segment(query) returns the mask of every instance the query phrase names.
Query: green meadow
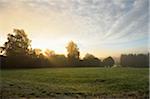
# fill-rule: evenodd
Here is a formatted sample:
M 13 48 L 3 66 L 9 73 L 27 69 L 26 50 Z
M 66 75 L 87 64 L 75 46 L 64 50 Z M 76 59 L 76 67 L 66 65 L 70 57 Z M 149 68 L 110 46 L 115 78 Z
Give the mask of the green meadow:
M 92 68 L 88 67 L 82 68 L 84 67 L 80 68 L 51 68 L 29 69 L 21 69 L 1 70 L 0 72 L 1 76 L 0 80 L 1 94 L 0 94 L 2 98 L 25 98 L 23 97 L 30 98 L 57 98 L 61 99 L 72 98 L 84 98 L 82 99 L 89 98 L 116 98 L 114 97 L 123 98 L 149 98 L 149 68 L 123 68 L 119 67 L 113 68 L 97 68 L 99 67 Z

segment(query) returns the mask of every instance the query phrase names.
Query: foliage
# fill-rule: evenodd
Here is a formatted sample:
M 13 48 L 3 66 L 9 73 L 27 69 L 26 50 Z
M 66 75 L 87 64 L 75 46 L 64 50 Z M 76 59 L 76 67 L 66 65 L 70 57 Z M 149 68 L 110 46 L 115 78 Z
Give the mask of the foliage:
M 74 66 L 78 65 L 79 61 L 79 58 L 80 54 L 78 46 L 77 48 L 77 43 L 76 45 L 73 41 L 70 41 L 67 46 L 66 48 L 67 48 L 68 53 L 67 57 L 68 55 L 68 63 L 73 66 Z
M 81 65 L 88 66 L 102 66 L 101 60 L 94 56 L 94 55 L 87 53 L 83 59 L 83 64 Z
M 7 65 L 11 65 L 12 67 L 16 67 L 16 62 L 18 65 L 22 65 L 24 67 L 26 65 L 30 65 L 28 64 L 29 60 L 30 44 L 31 40 L 29 39 L 28 38 L 25 32 L 23 31 L 25 30 L 19 29 L 14 29 L 13 33 L 14 32 L 15 33 L 9 34 L 8 35 L 7 40 L 9 41 L 5 42 L 4 46 L 0 48 L 3 50 L 1 51 L 4 55 L 8 56 L 7 57 L 6 61 Z
M 108 67 L 112 67 L 113 66 L 115 62 L 112 57 L 108 57 L 103 60 L 103 65 Z
M 90 67 L 95 66 L 99 67 L 101 66 L 112 67 L 115 63 L 114 59 L 111 56 L 106 58 L 102 61 L 98 58 L 91 54 L 86 54 L 85 57 L 84 56 L 82 60 L 80 57 L 80 52 L 78 47 L 76 43 L 72 41 L 69 42 L 66 48 L 68 53 L 67 56 L 63 55 L 56 54 L 53 50 L 50 50 L 48 49 L 43 53 L 41 49 L 36 49 L 38 48 L 32 49 L 31 45 L 31 41 L 28 37 L 24 30 L 20 29 L 14 29 L 14 30 L 12 34 L 8 34 L 7 40 L 2 47 L 1 45 L 0 48 L 0 61 L 2 64 L 1 68 L 24 68 L 43 67 L 59 67 L 64 66 L 62 67 L 73 66 L 85 66 L 83 67 L 92 66 Z M 149 54 L 147 55 L 142 54 L 136 55 L 131 54 L 129 55 L 122 55 L 121 58 L 121 65 L 124 66 L 128 66 L 141 67 L 149 66 Z
M 50 58 L 51 57 L 55 56 L 55 52 L 52 50 L 46 49 L 46 51 L 44 53 L 46 56 Z
M 48 57 L 48 58 L 53 67 L 67 67 L 68 65 L 67 59 L 64 55 L 60 55 L 56 54 L 58 55 L 54 55 L 50 57 Z
M 121 57 L 120 61 L 122 62 L 120 62 L 122 66 L 126 66 L 137 67 L 149 67 L 149 54 L 127 54 L 129 55 L 122 54 Z
M 14 33 L 16 34 L 8 34 L 8 38 L 6 39 L 9 41 L 5 42 L 3 49 L 3 50 L 7 56 L 11 56 L 24 55 L 28 55 L 29 53 L 29 49 L 31 40 L 29 40 L 25 32 L 23 31 L 25 30 L 20 29 L 22 30 L 18 29 L 14 29 Z

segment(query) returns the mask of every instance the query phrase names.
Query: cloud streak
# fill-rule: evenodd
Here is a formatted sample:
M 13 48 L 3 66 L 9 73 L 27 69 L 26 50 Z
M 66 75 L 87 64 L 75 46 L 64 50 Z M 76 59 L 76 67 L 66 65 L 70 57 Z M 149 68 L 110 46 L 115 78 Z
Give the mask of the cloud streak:
M 90 45 L 91 47 L 92 45 L 93 49 L 99 48 L 100 51 L 103 47 L 108 49 L 110 45 L 113 49 L 122 48 L 120 47 L 126 46 L 126 48 L 132 48 L 134 44 L 136 49 L 141 51 L 140 47 L 144 48 L 143 52 L 147 48 L 148 34 L 148 17 L 149 19 L 148 10 L 148 0 L 12 0 L 1 0 L 0 3 L 0 7 L 1 15 L 5 15 L 5 11 L 12 9 L 13 10 L 19 10 L 22 14 L 24 10 L 26 15 L 24 16 L 29 16 L 29 14 L 33 16 L 38 16 L 31 20 L 37 22 L 37 25 L 35 25 L 35 29 L 37 29 L 36 26 L 42 24 L 43 29 L 46 33 L 45 32 L 45 37 L 48 36 L 57 34 L 57 32 L 62 32 L 63 35 L 59 34 L 58 38 L 63 39 L 61 38 L 66 38 L 67 40 L 72 39 L 74 39 L 79 42 L 80 45 L 82 50 L 88 49 Z M 49 27 L 47 26 L 53 26 L 59 28 L 52 31 L 46 30 Z M 34 36 L 37 34 L 35 33 L 32 35 Z M 142 44 L 138 42 L 140 42 L 145 42 Z M 48 34 L 49 31 L 52 34 Z M 45 27 L 45 31 L 44 29 L 44 25 Z M 40 28 L 39 30 L 36 31 L 40 31 Z M 31 18 L 26 18 L 29 19 Z

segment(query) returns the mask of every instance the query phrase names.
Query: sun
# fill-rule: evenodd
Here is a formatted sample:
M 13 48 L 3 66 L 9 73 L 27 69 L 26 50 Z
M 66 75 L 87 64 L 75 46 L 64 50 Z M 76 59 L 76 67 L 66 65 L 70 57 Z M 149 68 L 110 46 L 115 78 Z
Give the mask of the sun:
M 54 51 L 55 53 L 62 54 L 66 54 L 66 48 L 65 47 L 67 43 L 62 40 L 60 41 L 61 40 L 55 41 L 50 41 L 52 40 L 46 41 L 47 42 L 41 41 L 39 43 L 39 39 L 36 43 L 36 41 L 31 43 L 32 48 L 35 49 L 41 49 L 41 50 L 44 54 L 44 51 L 48 49 Z
M 47 48 L 46 44 L 42 44 L 42 42 L 40 43 L 33 43 L 31 44 L 33 49 L 37 48 L 42 50 L 43 52 L 46 48 L 47 50 Z

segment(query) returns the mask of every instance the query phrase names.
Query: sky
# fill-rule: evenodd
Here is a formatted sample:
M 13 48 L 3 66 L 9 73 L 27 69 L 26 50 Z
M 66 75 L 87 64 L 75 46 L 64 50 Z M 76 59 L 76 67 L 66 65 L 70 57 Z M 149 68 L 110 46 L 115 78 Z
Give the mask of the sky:
M 81 56 L 83 56 L 87 53 L 90 53 L 98 57 L 115 56 L 119 56 L 120 54 L 137 53 L 147 53 L 149 48 L 148 43 L 149 34 L 148 30 L 149 26 L 149 0 L 0 0 L 0 45 L 3 45 L 6 40 L 7 42 L 7 34 L 12 33 L 14 28 L 24 29 L 28 36 L 32 41 L 32 47 L 34 48 L 49 49 L 53 50 L 57 53 L 66 54 L 66 47 L 68 42 L 72 40 L 77 44 L 81 53 Z

